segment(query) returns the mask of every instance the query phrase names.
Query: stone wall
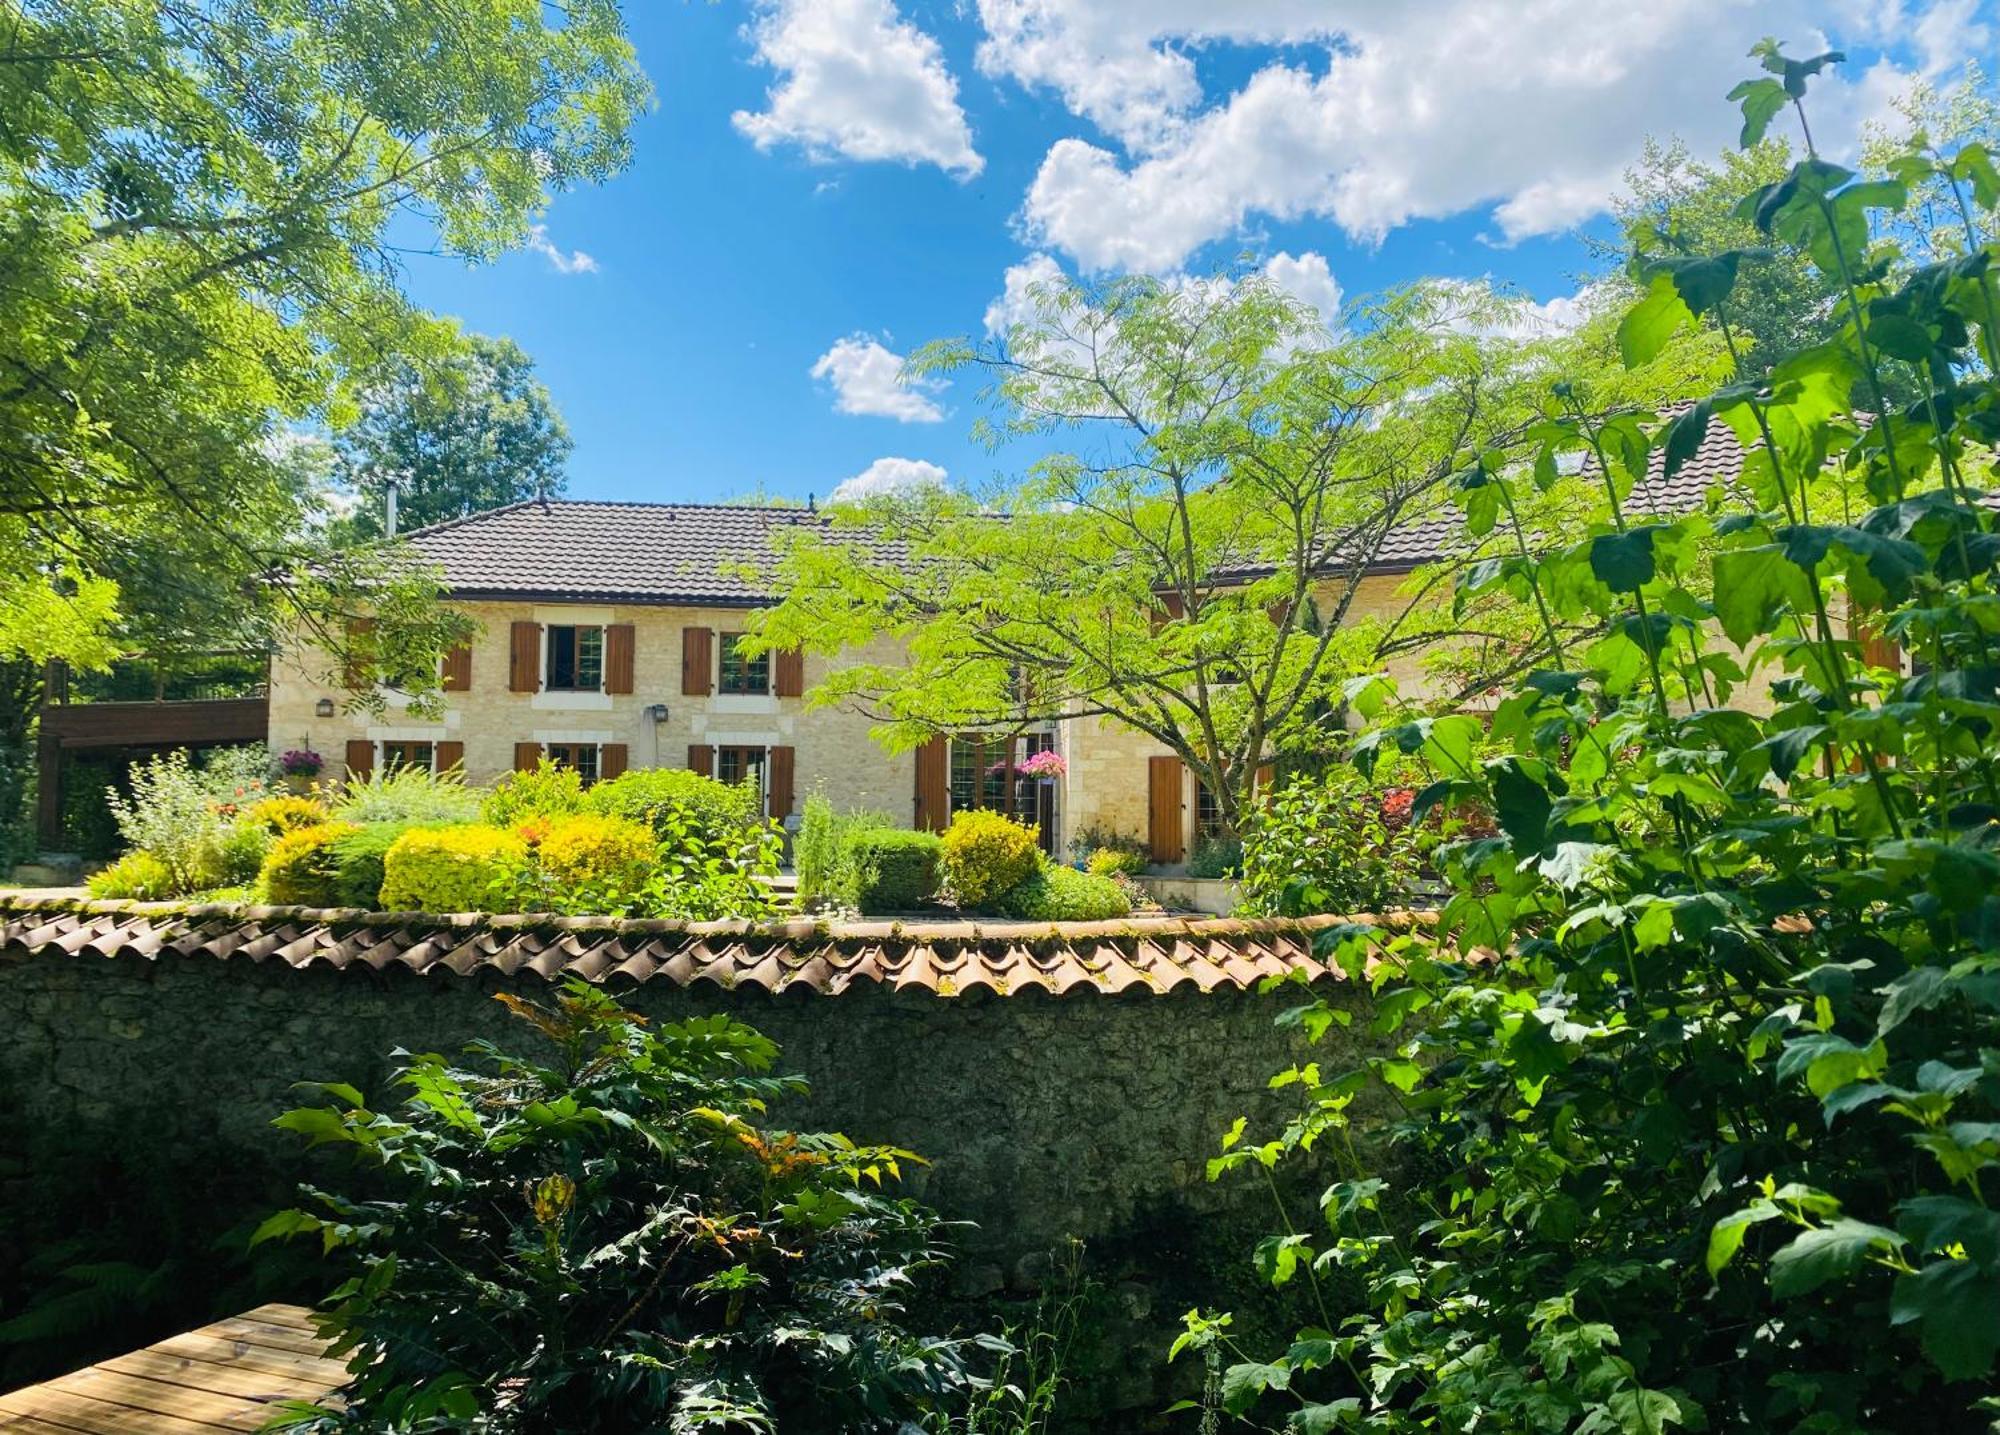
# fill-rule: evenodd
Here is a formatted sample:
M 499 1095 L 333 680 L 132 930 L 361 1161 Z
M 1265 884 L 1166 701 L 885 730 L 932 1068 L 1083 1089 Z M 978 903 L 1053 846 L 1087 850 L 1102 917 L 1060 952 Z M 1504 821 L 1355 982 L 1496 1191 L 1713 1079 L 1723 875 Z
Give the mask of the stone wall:
M 1272 1019 L 1298 995 L 1180 988 L 1164 994 L 936 995 L 860 984 L 838 996 L 676 986 L 658 979 L 621 992 L 631 1007 L 660 1019 L 721 1010 L 764 1029 L 784 1046 L 783 1066 L 812 1079 L 812 1097 L 776 1114 L 782 1123 L 904 1144 L 932 1159 L 911 1176 L 916 1191 L 950 1217 L 971 1221 L 948 1300 L 960 1318 L 989 1325 L 1025 1314 L 1070 1240 L 1082 1240 L 1090 1310 L 1068 1413 L 1083 1429 L 1141 1430 L 1201 1372 L 1163 1359 L 1184 1310 L 1233 1305 L 1253 1327 L 1262 1296 L 1248 1273 L 1248 1251 L 1273 1220 L 1261 1183 L 1205 1181 L 1204 1164 L 1234 1116 L 1270 1108 L 1266 1081 L 1304 1048 Z M 194 1244 L 287 1200 L 290 1184 L 308 1169 L 295 1139 L 269 1126 L 299 1080 L 348 1080 L 377 1095 L 393 1048 L 452 1051 L 477 1035 L 531 1039 L 491 997 L 499 990 L 545 995 L 542 978 L 483 969 L 470 976 L 194 956 L 104 956 L 15 947 L 0 953 L 0 1101 L 11 1116 L 0 1136 L 0 1227 L 17 1233 L 16 1259 L 86 1223 L 113 1248 L 123 1226 Z M 0 1296 L 34 1280 L 0 1254 Z M 242 1285 L 204 1299 L 248 1304 Z M 124 1327 L 113 1341 L 129 1348 L 147 1331 Z

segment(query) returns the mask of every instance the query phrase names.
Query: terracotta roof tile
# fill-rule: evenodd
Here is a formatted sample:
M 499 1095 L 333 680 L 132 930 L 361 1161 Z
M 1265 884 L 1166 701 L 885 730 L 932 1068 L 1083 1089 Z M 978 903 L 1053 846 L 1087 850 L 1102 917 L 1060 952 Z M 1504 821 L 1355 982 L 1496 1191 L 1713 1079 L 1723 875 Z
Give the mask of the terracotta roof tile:
M 0 953 L 54 951 L 76 956 L 156 958 L 162 953 L 285 965 L 382 970 L 398 964 L 418 973 L 469 976 L 487 967 L 510 976 L 526 971 L 551 982 L 573 975 L 605 983 L 663 982 L 837 994 L 865 983 L 953 996 L 982 991 L 1004 996 L 1034 989 L 1051 994 L 1249 989 L 1264 979 L 1302 970 L 1315 980 L 1339 975 L 1312 951 L 1316 932 L 1346 919 L 1327 917 L 1298 920 L 1135 918 L 1115 922 L 1059 924 L 891 923 L 822 924 L 800 919 L 761 925 L 741 921 L 699 923 L 577 918 L 447 916 L 263 907 L 180 907 L 163 903 L 0 900 Z M 1409 913 L 1356 919 L 1407 926 Z

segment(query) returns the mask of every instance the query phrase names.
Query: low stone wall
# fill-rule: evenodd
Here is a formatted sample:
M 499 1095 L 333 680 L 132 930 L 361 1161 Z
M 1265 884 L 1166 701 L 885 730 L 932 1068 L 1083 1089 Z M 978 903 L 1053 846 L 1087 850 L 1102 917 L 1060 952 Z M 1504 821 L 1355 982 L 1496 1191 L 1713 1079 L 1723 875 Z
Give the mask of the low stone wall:
M 958 963 L 959 984 L 851 980 L 834 996 L 801 979 L 775 993 L 755 981 L 606 980 L 628 1006 L 658 1020 L 722 1011 L 757 1026 L 783 1045 L 782 1065 L 811 1079 L 813 1095 L 776 1113 L 780 1123 L 905 1145 L 930 1158 L 909 1184 L 947 1216 L 968 1221 L 952 1294 L 989 1320 L 1044 1288 L 1067 1242 L 1081 1240 L 1094 1306 L 1072 1412 L 1098 1430 L 1143 1429 L 1197 1370 L 1166 1368 L 1164 1354 L 1186 1308 L 1256 1301 L 1248 1250 L 1274 1219 L 1260 1183 L 1207 1183 L 1203 1166 L 1235 1116 L 1269 1109 L 1268 1077 L 1300 1056 L 1297 1032 L 1273 1024 L 1299 990 L 1260 995 L 1249 980 L 1137 984 L 1114 996 L 1086 983 L 1059 995 L 1029 985 L 964 981 L 966 956 L 940 957 L 938 930 L 895 936 L 871 928 L 875 953 L 924 944 L 933 962 Z M 120 939 L 17 915 L 0 950 L 0 1099 L 10 1116 L 0 1136 L 0 1225 L 48 1241 L 86 1210 L 139 1231 L 164 1224 L 190 1242 L 281 1203 L 305 1167 L 294 1138 L 269 1126 L 300 1080 L 345 1080 L 377 1094 L 393 1049 L 453 1051 L 479 1035 L 519 1042 L 527 1035 L 492 997 L 502 991 L 545 996 L 551 984 L 533 965 L 415 963 L 296 961 L 338 932 L 338 914 L 301 936 L 309 914 L 241 920 L 226 937 L 189 938 L 200 923 L 178 918 L 119 928 Z M 795 924 L 779 964 L 792 972 L 835 961 L 842 934 Z M 1204 923 L 1182 945 L 1217 971 L 1228 965 L 1229 924 Z M 1269 955 L 1270 924 L 1240 924 L 1243 944 Z M 1052 960 L 1109 964 L 1076 937 Z M 0 1270 L 16 1293 L 38 1275 Z M 342 940 L 357 949 L 380 934 L 372 929 Z M 737 964 L 771 959 L 740 949 Z

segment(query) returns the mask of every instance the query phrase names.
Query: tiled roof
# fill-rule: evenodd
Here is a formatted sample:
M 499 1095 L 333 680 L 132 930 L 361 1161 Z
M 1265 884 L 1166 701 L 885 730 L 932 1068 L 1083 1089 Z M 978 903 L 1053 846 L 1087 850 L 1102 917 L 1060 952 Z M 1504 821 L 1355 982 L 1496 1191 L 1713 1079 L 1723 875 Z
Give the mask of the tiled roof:
M 773 601 L 774 542 L 800 529 L 834 532 L 825 514 L 810 510 L 750 506 L 531 500 L 411 531 L 405 539 L 442 569 L 446 588 L 461 598 L 537 598 L 554 601 L 752 606 Z M 1633 514 L 1668 516 L 1698 509 L 1708 488 L 1739 476 L 1744 455 L 1729 427 L 1715 421 L 1693 459 L 1668 482 L 1661 448 L 1653 449 L 1647 479 L 1636 488 L 1626 507 Z M 1443 513 L 1398 527 L 1385 538 L 1373 566 L 1393 572 L 1446 557 L 1461 542 L 1462 524 L 1456 513 Z M 880 545 L 887 556 L 901 551 L 897 545 Z M 747 565 L 753 571 L 745 577 L 733 570 Z
M 0 959 L 39 955 L 157 958 L 160 954 L 280 963 L 293 968 L 408 968 L 419 973 L 467 976 L 486 968 L 511 976 L 526 971 L 551 982 L 572 975 L 607 983 L 659 981 L 835 995 L 863 983 L 954 996 L 982 989 L 1000 996 L 1036 989 L 1052 994 L 1238 990 L 1302 969 L 1314 980 L 1337 977 L 1337 970 L 1313 955 L 1314 934 L 1348 919 L 1402 927 L 1428 920 L 1423 915 L 1285 920 L 1134 918 L 1114 922 L 1053 924 L 736 922 L 691 923 L 590 918 L 451 916 L 244 906 L 177 906 L 161 903 L 0 900 Z
M 811 510 L 750 506 L 530 500 L 410 531 L 405 540 L 442 569 L 445 587 L 459 597 L 532 598 L 590 602 L 669 603 L 744 606 L 771 601 L 769 578 L 777 560 L 772 541 L 802 527 L 830 531 L 826 516 Z M 748 579 L 730 570 L 743 564 L 757 571 Z

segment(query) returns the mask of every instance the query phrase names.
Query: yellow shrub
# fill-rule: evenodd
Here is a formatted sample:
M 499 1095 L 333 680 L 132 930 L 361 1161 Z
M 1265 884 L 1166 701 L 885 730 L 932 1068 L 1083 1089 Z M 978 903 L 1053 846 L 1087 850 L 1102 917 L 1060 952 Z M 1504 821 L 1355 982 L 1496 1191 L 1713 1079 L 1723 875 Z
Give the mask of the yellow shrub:
M 397 839 L 385 854 L 380 901 L 384 909 L 440 912 L 505 911 L 515 902 L 518 886 L 530 858 L 527 844 L 515 833 L 484 825 L 412 829 Z
M 959 812 L 942 838 L 941 863 L 948 885 L 962 908 L 979 908 L 988 905 L 1038 872 L 1042 860 L 1035 827 L 1018 824 L 999 814 L 984 810 Z
M 543 875 L 559 893 L 592 892 L 632 894 L 642 887 L 654 868 L 658 841 L 651 827 L 619 817 L 596 814 L 581 814 L 552 821 L 539 841 L 539 862 Z
M 173 875 L 166 865 L 148 852 L 136 850 L 126 854 L 110 865 L 91 875 L 87 880 L 87 888 L 94 898 L 156 900 L 175 895 L 176 887 Z
M 256 881 L 263 900 L 278 904 L 323 907 L 339 905 L 337 894 L 338 867 L 333 845 L 337 839 L 355 830 L 352 824 L 323 822 L 290 830 L 276 840 L 266 854 Z
M 330 815 L 324 805 L 314 798 L 290 794 L 278 794 L 260 800 L 247 809 L 245 816 L 280 837 L 300 829 L 325 823 Z

